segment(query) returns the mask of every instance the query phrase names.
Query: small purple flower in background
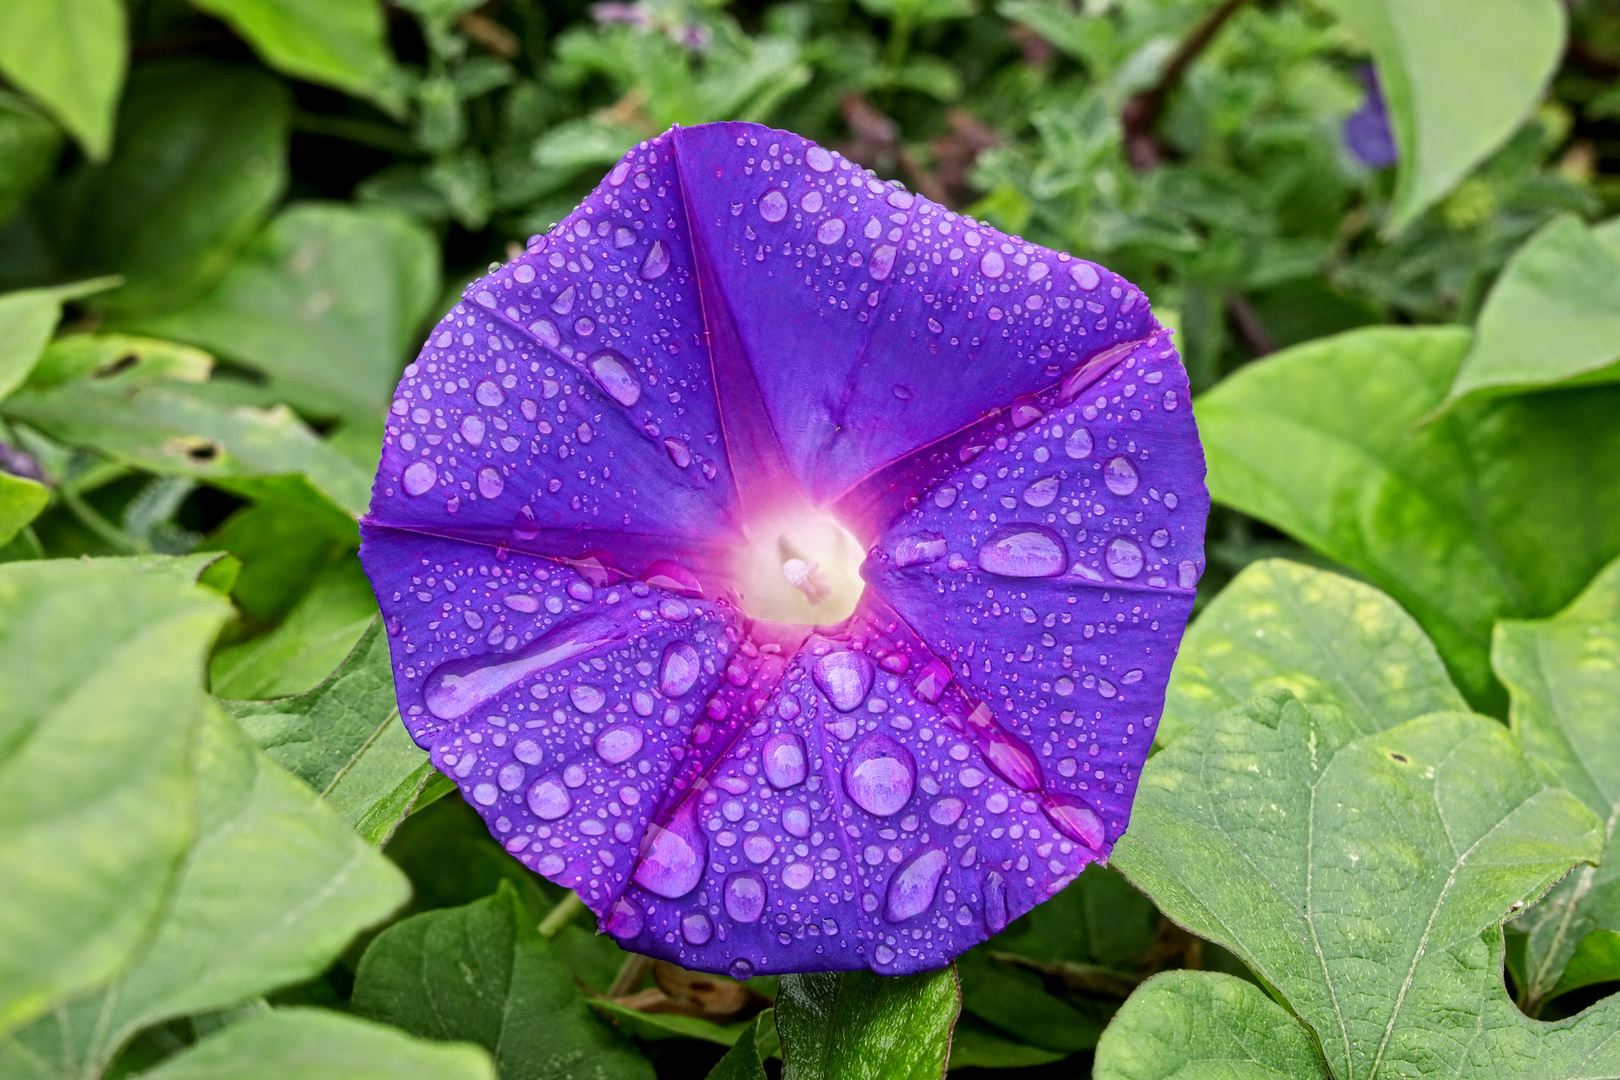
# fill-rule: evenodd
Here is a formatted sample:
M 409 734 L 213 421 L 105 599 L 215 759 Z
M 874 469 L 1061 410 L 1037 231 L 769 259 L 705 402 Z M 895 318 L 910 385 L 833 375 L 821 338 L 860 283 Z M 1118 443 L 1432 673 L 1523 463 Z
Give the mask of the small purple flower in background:
M 1366 95 L 1361 108 L 1346 119 L 1343 128 L 1343 135 L 1346 146 L 1357 159 L 1370 168 L 1384 168 L 1394 165 L 1399 157 L 1390 126 L 1389 116 L 1375 68 L 1369 64 L 1358 67 L 1356 74 L 1365 87 Z
M 361 555 L 388 624 L 401 712 L 412 735 L 525 866 L 576 892 L 627 949 L 732 976 L 866 967 L 891 975 L 940 967 L 1104 859 L 1124 828 L 1200 573 L 1208 494 L 1183 368 L 1141 292 L 1103 267 L 1012 238 L 914 195 L 793 134 L 731 122 L 671 131 L 634 149 L 572 215 L 505 268 L 472 284 L 405 372 L 393 404 Z

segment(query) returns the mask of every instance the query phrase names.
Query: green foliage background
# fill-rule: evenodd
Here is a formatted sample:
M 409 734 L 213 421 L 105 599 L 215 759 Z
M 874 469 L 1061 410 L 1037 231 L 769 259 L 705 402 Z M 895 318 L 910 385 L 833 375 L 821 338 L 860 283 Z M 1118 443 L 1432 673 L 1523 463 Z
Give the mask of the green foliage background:
M 674 1078 L 1011 1076 L 1137 1078 L 1576 1077 L 1620 1072 L 1620 875 L 1604 858 L 1620 814 L 1620 217 L 1620 4 L 1613 0 L 498 0 L 4 0 L 0 34 L 0 1080 L 217 1077 Z M 506 857 L 397 723 L 384 637 L 353 552 L 398 372 L 461 288 L 563 216 L 629 146 L 668 127 L 723 118 L 789 127 L 968 215 L 1117 268 L 1146 289 L 1188 365 L 1215 498 L 1206 572 L 1129 830 L 1114 858 L 944 972 L 894 980 L 852 975 L 730 981 L 647 967 L 599 935 L 579 903 Z M 1368 168 L 1342 137 L 1375 69 L 1399 162 Z

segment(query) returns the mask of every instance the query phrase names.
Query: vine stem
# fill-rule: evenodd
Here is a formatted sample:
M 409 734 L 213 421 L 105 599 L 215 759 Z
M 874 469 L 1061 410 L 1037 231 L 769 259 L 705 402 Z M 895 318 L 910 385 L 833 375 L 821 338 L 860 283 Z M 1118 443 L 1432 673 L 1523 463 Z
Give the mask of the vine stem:
M 1154 85 L 1133 95 L 1122 108 L 1121 116 L 1127 157 L 1136 171 L 1147 171 L 1164 163 L 1172 155 L 1154 131 L 1168 95 L 1179 83 L 1187 69 L 1208 46 L 1225 23 L 1242 7 L 1246 0 L 1225 0 L 1196 27 L 1166 63 Z

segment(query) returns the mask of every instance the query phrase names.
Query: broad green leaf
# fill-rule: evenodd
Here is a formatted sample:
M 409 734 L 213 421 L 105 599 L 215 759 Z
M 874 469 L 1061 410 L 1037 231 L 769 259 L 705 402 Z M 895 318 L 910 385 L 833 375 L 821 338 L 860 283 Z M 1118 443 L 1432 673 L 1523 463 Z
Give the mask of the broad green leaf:
M 1334 1080 L 1324 1067 L 1311 1033 L 1251 982 L 1213 972 L 1169 971 L 1150 979 L 1123 1006 L 1099 1044 L 1093 1074 L 1096 1080 L 1157 1080 L 1174 1076 L 1182 1080 Z
M 126 70 L 127 28 L 124 4 L 118 0 L 9 0 L 0 7 L 0 69 L 14 84 L 42 102 L 95 160 L 105 160 L 110 147 L 118 101 Z
M 466 905 L 492 895 L 504 882 L 513 887 L 536 925 L 552 909 L 565 892 L 532 872 L 494 840 L 479 815 L 459 797 L 446 798 L 411 816 L 390 842 L 385 853 L 409 876 L 413 889 L 413 912 Z
M 1030 910 L 985 944 L 989 950 L 1023 956 L 1038 962 L 1066 961 L 1117 967 L 1129 967 L 1130 961 L 1152 945 L 1159 923 L 1158 913 L 1151 903 L 1113 870 L 1094 863 L 1055 896 Z
M 437 243 L 425 228 L 399 213 L 381 207 L 359 208 L 327 204 L 303 204 L 283 212 L 263 230 L 212 292 L 171 315 L 138 322 L 146 332 L 196 343 L 226 358 L 258 368 L 271 377 L 271 392 L 302 410 L 319 414 L 381 418 L 386 412 L 406 356 L 421 342 L 417 334 L 440 289 Z
M 752 1030 L 753 1021 L 748 1020 L 722 1024 L 701 1018 L 670 1013 L 648 1013 L 603 998 L 590 998 L 589 1005 L 629 1035 L 643 1041 L 657 1041 L 676 1038 L 693 1039 L 733 1047 Z
M 412 742 L 398 716 L 387 638 L 380 620 L 375 620 L 339 668 L 315 688 L 299 696 L 265 701 L 225 701 L 224 706 L 264 752 L 320 793 L 368 842 L 381 846 L 405 817 L 433 771 L 426 754 Z
M 49 489 L 33 480 L 0 471 L 0 545 L 8 544 L 17 534 L 43 511 L 50 499 Z
M 202 547 L 227 551 L 242 561 L 242 570 L 231 595 L 245 615 L 262 624 L 276 623 L 287 614 L 324 568 L 352 550 L 353 527 L 342 521 L 349 536 L 326 531 L 323 517 L 288 505 L 247 506 L 233 513 Z
M 589 1075 L 600 1080 L 653 1077 L 652 1067 L 627 1040 L 589 1008 L 582 993 L 539 935 L 513 887 L 503 883 L 494 895 L 466 906 L 418 914 L 385 930 L 367 947 L 356 974 L 351 1008 L 359 1015 L 387 1022 L 421 1037 L 470 1041 L 491 1051 L 503 1080 L 534 1080 Z
M 45 200 L 44 214 L 66 265 L 89 272 L 122 274 L 127 284 L 97 302 L 113 317 L 172 309 L 196 297 L 226 270 L 244 243 L 254 234 L 285 185 L 289 114 L 288 93 L 279 82 L 258 68 L 225 66 L 197 59 L 171 59 L 144 64 L 133 73 L 120 116 L 115 152 L 105 165 L 84 167 L 65 181 L 56 197 Z
M 1270 690 L 1286 689 L 1308 705 L 1339 707 L 1357 730 L 1365 734 L 1429 712 L 1466 710 L 1467 706 L 1451 682 L 1431 641 L 1398 603 L 1376 589 L 1345 577 L 1285 560 L 1263 560 L 1249 565 L 1207 605 L 1184 636 L 1166 693 L 1165 710 L 1156 739 L 1163 746 L 1205 718 Z
M 960 976 L 962 1008 L 1027 1043 L 1068 1054 L 1094 1047 L 1108 1020 L 1113 1003 L 1087 1000 L 1081 1008 L 1049 993 L 1040 974 L 1026 966 L 994 958 L 981 947 L 959 957 L 956 965 Z
M 7 1057 L 52 1063 L 61 1076 L 73 1078 L 100 1076 L 123 1044 L 142 1028 L 175 1017 L 216 1010 L 319 974 L 357 933 L 385 917 L 408 899 L 408 886 L 399 871 L 364 843 L 303 784 L 261 754 L 231 721 L 214 710 L 197 749 L 198 835 L 182 870 L 170 907 L 154 938 L 132 966 L 101 993 L 45 1016 L 20 1033 L 10 1049 L 0 1049 L 0 1075 L 6 1072 Z
M 708 1075 L 708 1080 L 768 1080 L 763 1063 L 771 1054 L 764 1044 L 775 1044 L 774 1015 L 773 1010 L 765 1010 L 746 1026 L 745 1030 L 727 1053 Z
M 1399 174 L 1386 232 L 1397 233 L 1442 197 L 1508 138 L 1536 107 L 1565 47 L 1566 14 L 1560 0 L 1321 0 L 1364 36 L 1375 58 L 1399 152 Z
M 1427 425 L 1418 423 L 1442 400 L 1470 340 L 1460 328 L 1383 328 L 1350 332 L 1290 349 L 1241 369 L 1196 402 L 1213 498 L 1276 526 L 1364 577 L 1399 601 L 1429 633 L 1462 692 L 1476 705 L 1501 706 L 1487 661 L 1491 627 L 1499 617 L 1543 617 L 1565 606 L 1620 549 L 1620 424 L 1620 388 L 1594 387 L 1458 406 Z
M 285 406 L 266 409 L 215 404 L 170 382 L 141 387 L 127 382 L 131 375 L 79 380 L 52 389 L 19 391 L 0 406 L 6 416 L 26 422 L 64 443 L 98 450 L 111 457 L 156 473 L 187 476 L 259 501 L 296 503 L 305 512 L 320 515 L 327 533 L 354 526 L 347 520 L 359 516 L 368 502 L 370 480 L 354 464 L 325 444 Z
M 1503 918 L 1550 887 L 1577 862 L 1594 860 L 1602 850 L 1602 823 L 1571 793 L 1546 786 L 1505 726 L 1462 712 L 1435 714 L 1363 735 L 1336 708 L 1313 711 L 1282 690 L 1206 720 L 1149 761 L 1143 772 L 1130 829 L 1115 848 L 1111 862 L 1154 899 L 1169 918 L 1235 952 L 1316 1035 L 1333 1075 L 1342 1079 L 1383 1075 L 1459 1075 L 1475 1078 L 1559 1077 L 1620 1067 L 1620 1045 L 1613 1042 L 1620 1002 L 1612 1000 L 1563 1025 L 1541 1025 L 1516 1009 L 1502 984 Z
M 217 594 L 193 584 L 125 565 L 65 560 L 0 564 L 0 882 L 0 1037 L 72 994 L 90 989 L 112 977 L 142 942 L 167 899 L 194 826 L 191 748 L 208 706 L 200 687 L 203 660 L 230 608 Z
M 397 117 L 404 112 L 404 82 L 387 47 L 385 15 L 379 0 L 193 0 L 194 5 L 227 21 L 272 68 L 295 77 L 331 86 L 370 100 Z
M 79 379 L 86 379 L 98 382 L 115 378 L 121 391 L 166 380 L 193 383 L 205 383 L 213 367 L 213 357 L 200 350 L 170 342 L 118 333 L 105 334 L 69 333 L 51 341 L 28 377 L 26 385 L 29 390 L 48 390 Z
M 22 290 L 0 295 L 0 400 L 4 398 L 21 385 L 41 358 L 60 319 L 62 303 L 116 285 L 116 280 L 100 279 L 63 286 Z
M 244 700 L 282 697 L 312 690 L 337 668 L 378 616 L 375 598 L 357 560 L 351 556 L 323 571 L 312 587 L 280 625 L 262 636 L 218 650 L 211 664 L 211 688 L 218 697 Z
M 1620 563 L 1608 566 L 1568 608 L 1548 620 L 1498 622 L 1492 652 L 1494 667 L 1511 694 L 1511 724 L 1531 760 L 1557 783 L 1575 795 L 1605 823 L 1605 842 L 1611 841 L 1620 817 Z M 1580 867 L 1515 922 L 1515 928 L 1528 934 L 1522 1004 L 1533 1013 L 1559 989 L 1566 964 L 1588 935 L 1596 930 L 1620 933 L 1620 860 L 1605 858 L 1601 865 Z M 1587 958 L 1583 978 L 1591 980 L 1593 954 Z M 1607 978 L 1620 979 L 1620 965 Z
M 496 1071 L 486 1052 L 467 1044 L 447 1044 L 414 1038 L 390 1027 L 368 1022 L 325 1009 L 292 1008 L 274 1010 L 227 1027 L 139 1076 L 143 1080 L 285 1080 L 294 1076 L 301 1080 L 496 1080 Z
M 952 1029 L 960 1011 L 961 1000 L 957 974 L 953 968 L 901 977 L 882 977 L 867 971 L 782 976 L 776 1012 L 784 1059 L 783 1080 L 925 1080 L 942 1077 L 948 1058 Z
M 1479 315 L 1474 346 L 1463 362 L 1450 389 L 1446 404 L 1473 395 L 1496 395 L 1561 385 L 1620 381 L 1620 227 L 1620 218 L 1591 229 L 1575 218 L 1566 216 L 1549 223 L 1518 250 L 1499 276 Z
M 1067 1057 L 1066 1052 L 1051 1050 L 1015 1041 L 968 1016 L 963 1016 L 953 1030 L 947 1072 L 969 1067 L 992 1068 L 1020 1068 L 1045 1064 Z
M 1594 930 L 1584 938 L 1565 967 L 1559 982 L 1548 996 L 1554 998 L 1561 994 L 1595 984 L 1620 980 L 1620 932 L 1605 930 Z
M 45 118 L 26 106 L 0 95 L 0 225 L 4 224 L 23 204 L 27 197 L 49 177 L 60 154 L 62 139 L 60 131 Z

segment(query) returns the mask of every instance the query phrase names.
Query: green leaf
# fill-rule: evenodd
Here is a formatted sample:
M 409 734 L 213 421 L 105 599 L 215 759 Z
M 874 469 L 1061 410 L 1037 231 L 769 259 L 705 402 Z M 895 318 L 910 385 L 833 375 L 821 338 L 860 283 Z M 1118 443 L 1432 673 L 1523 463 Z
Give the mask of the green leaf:
M 359 208 L 326 204 L 303 204 L 283 212 L 264 229 L 210 294 L 168 316 L 136 321 L 145 332 L 191 342 L 271 375 L 270 391 L 306 413 L 381 418 L 386 412 L 406 356 L 420 342 L 419 331 L 440 290 L 438 245 L 428 230 L 401 214 L 381 207 Z
M 89 272 L 122 274 L 127 284 L 98 302 L 110 315 L 121 317 L 174 308 L 196 297 L 223 274 L 242 246 L 251 238 L 285 187 L 289 108 L 287 89 L 262 70 L 187 58 L 148 63 L 134 71 L 120 116 L 116 151 L 104 166 L 86 166 L 70 177 L 42 211 L 66 265 Z
M 942 1076 L 948 1058 L 952 1029 L 960 1011 L 961 997 L 955 967 L 902 977 L 882 977 L 867 971 L 789 975 L 782 977 L 776 1011 L 784 1058 L 783 1080 L 880 1080 L 925 1080 Z
M 1396 234 L 1449 191 L 1514 132 L 1538 104 L 1564 50 L 1566 18 L 1563 5 L 1556 0 L 1323 0 L 1324 4 L 1361 33 L 1373 51 L 1399 153 L 1399 173 L 1386 233 Z
M 356 934 L 403 904 L 410 894 L 403 875 L 361 840 L 305 786 L 259 752 L 230 720 L 212 711 L 197 749 L 198 833 L 163 923 L 135 964 L 98 995 L 47 1015 L 19 1034 L 11 1055 L 53 1063 L 64 1077 L 98 1077 L 123 1045 L 139 1030 L 170 1018 L 219 1009 L 319 974 Z M 0 1051 L 0 1072 L 4 1072 L 5 1051 Z
M 1620 1067 L 1620 1047 L 1612 1038 L 1620 1013 L 1620 999 L 1597 1006 L 1576 1020 L 1555 1026 L 1531 1021 L 1510 1002 L 1502 982 L 1502 919 L 1555 883 L 1575 862 L 1594 860 L 1602 850 L 1602 824 L 1573 794 L 1545 785 L 1505 727 L 1482 716 L 1437 713 L 1364 736 L 1336 709 L 1310 710 L 1283 690 L 1208 719 L 1150 760 L 1142 776 L 1130 829 L 1116 847 L 1111 860 L 1176 922 L 1236 953 L 1316 1035 L 1334 1077 L 1392 1074 L 1483 1077 L 1566 1076 L 1577 1064 L 1593 1076 Z
M 49 177 L 60 155 L 62 140 L 60 131 L 40 114 L 19 104 L 0 97 L 0 225 L 4 224 L 24 203 L 28 196 Z
M 52 340 L 29 375 L 25 385 L 31 390 L 47 390 L 80 379 L 100 381 L 115 379 L 120 390 L 167 380 L 201 384 L 208 379 L 213 366 L 212 356 L 200 350 L 165 341 L 122 334 L 71 333 Z
M 641 1041 L 657 1041 L 678 1038 L 699 1040 L 733 1048 L 752 1031 L 754 1022 L 750 1020 L 722 1024 L 701 1018 L 670 1013 L 649 1013 L 604 998 L 590 998 L 589 1005 L 628 1034 Z
M 372 101 L 398 119 L 405 109 L 405 78 L 396 68 L 388 48 L 384 12 L 378 0 L 193 0 L 195 6 L 227 21 L 272 68 L 294 77 L 331 86 Z
M 494 895 L 463 907 L 416 915 L 383 931 L 366 950 L 356 974 L 352 1005 L 357 1014 L 387 1022 L 419 1036 L 475 1042 L 494 1054 L 502 1080 L 535 1080 L 588 1074 L 600 1080 L 653 1077 L 652 1067 L 627 1041 L 588 1007 L 581 992 L 538 933 L 512 886 L 503 883 Z
M 958 1021 L 953 1032 L 947 1072 L 969 1067 L 992 1068 L 1020 1068 L 1040 1065 L 1063 1059 L 1067 1053 L 1014 1041 L 967 1015 Z
M 1561 978 L 1548 997 L 1555 998 L 1563 993 L 1595 984 L 1620 980 L 1620 932 L 1605 930 L 1594 930 L 1584 938 L 1564 969 Z
M 45 486 L 29 479 L 0 471 L 0 545 L 8 544 L 19 532 L 39 515 L 50 501 L 50 492 Z
M 1020 955 L 1038 962 L 1065 961 L 1122 967 L 1153 944 L 1159 922 L 1158 913 L 1150 902 L 1112 869 L 1094 863 L 1055 896 L 1030 910 L 985 944 L 993 951 Z
M 323 517 L 289 505 L 247 506 L 233 513 L 202 547 L 227 551 L 242 561 L 242 569 L 231 595 L 245 615 L 265 625 L 282 619 L 311 586 L 322 570 L 353 549 L 352 528 L 345 515 L 343 531 L 336 535 L 326 530 Z
M 127 65 L 126 14 L 121 0 L 9 0 L 0 7 L 0 72 L 46 106 L 94 160 L 105 160 L 111 144 L 113 124 Z
M 1450 390 L 1446 405 L 1471 395 L 1497 395 L 1562 385 L 1620 381 L 1620 228 L 1620 218 L 1591 229 L 1575 218 L 1566 216 L 1551 221 L 1517 251 L 1497 279 L 1480 313 L 1474 347 L 1463 361 Z
M 1331 1080 L 1309 1032 L 1254 984 L 1232 976 L 1212 972 L 1172 971 L 1156 976 L 1143 985 L 1122 1008 L 1099 1044 L 1094 1073 L 1095 1080 L 1156 1080 L 1173 1076 L 1185 1080 Z
M 774 1011 L 767 1009 L 759 1014 L 747 1027 L 727 1053 L 708 1075 L 708 1080 L 768 1080 L 763 1061 L 771 1055 L 761 1044 L 775 1042 Z
M 1214 499 L 1274 525 L 1359 574 L 1398 600 L 1428 632 L 1462 692 L 1476 705 L 1501 706 L 1487 661 L 1491 629 L 1497 618 L 1546 616 L 1566 605 L 1604 564 L 1620 553 L 1620 449 L 1620 389 L 1599 387 L 1460 405 L 1428 424 L 1418 423 L 1441 401 L 1470 342 L 1466 330 L 1382 327 L 1311 342 L 1242 368 L 1196 402 Z
M 477 1047 L 464 1044 L 444 1044 L 413 1038 L 396 1030 L 323 1009 L 296 1008 L 274 1010 L 227 1027 L 139 1076 L 143 1080 L 285 1080 L 291 1076 L 303 1080 L 495 1080 L 496 1072 L 487 1054 Z
M 370 477 L 322 441 L 284 405 L 266 409 L 216 404 L 171 383 L 132 385 L 139 369 L 106 379 L 82 379 L 47 390 L 24 389 L 0 405 L 6 416 L 29 423 L 62 442 L 98 450 L 115 459 L 161 474 L 188 476 L 258 501 L 289 502 L 322 519 L 325 534 L 354 530 L 353 520 L 368 504 Z
M 60 319 L 62 303 L 116 285 L 116 279 L 100 279 L 63 286 L 22 290 L 0 295 L 0 399 L 3 399 L 23 383 L 40 359 Z
M 1084 1009 L 1048 993 L 1041 975 L 1028 967 L 993 958 L 981 947 L 964 954 L 956 960 L 961 982 L 962 1008 L 1027 1043 L 1066 1054 L 1094 1047 L 1107 1022 L 1113 1003 L 1086 1001 Z
M 211 665 L 211 689 L 220 697 L 246 700 L 281 697 L 310 691 L 327 678 L 350 653 L 377 616 L 377 602 L 356 558 L 350 556 L 323 571 L 311 589 L 279 626 L 260 637 L 219 649 Z
M 267 701 L 225 701 L 224 706 L 266 754 L 318 791 L 372 845 L 384 844 L 410 810 L 433 771 L 426 753 L 412 742 L 398 716 L 387 636 L 376 619 L 338 669 L 314 689 L 298 696 Z
M 1309 705 L 1337 706 L 1356 729 L 1365 734 L 1429 712 L 1466 710 L 1467 705 L 1452 684 L 1432 643 L 1410 616 L 1392 599 L 1376 589 L 1345 577 L 1285 560 L 1263 560 L 1249 565 L 1206 607 L 1186 633 L 1167 688 L 1164 715 L 1155 741 L 1166 745 L 1201 720 L 1265 692 L 1284 688 Z
M 143 940 L 165 902 L 193 831 L 192 741 L 208 707 L 200 685 L 203 660 L 230 608 L 218 595 L 192 584 L 117 563 L 64 560 L 0 564 L 0 882 L 0 1037 L 70 995 L 90 989 L 113 976 Z
M 1606 824 L 1606 841 L 1611 839 L 1620 816 L 1620 560 L 1610 564 L 1570 606 L 1552 618 L 1538 621 L 1503 621 L 1497 625 L 1492 654 L 1494 667 L 1511 694 L 1511 724 L 1530 758 L 1555 782 L 1574 794 Z M 1526 985 L 1521 988 L 1521 1002 L 1532 1014 L 1561 987 L 1565 966 L 1588 935 L 1596 930 L 1620 932 L 1620 860 L 1605 859 L 1601 865 L 1580 867 L 1514 923 L 1526 934 Z M 1596 955 L 1586 958 L 1582 979 L 1595 982 L 1591 962 Z M 1620 979 L 1619 966 L 1607 978 Z

